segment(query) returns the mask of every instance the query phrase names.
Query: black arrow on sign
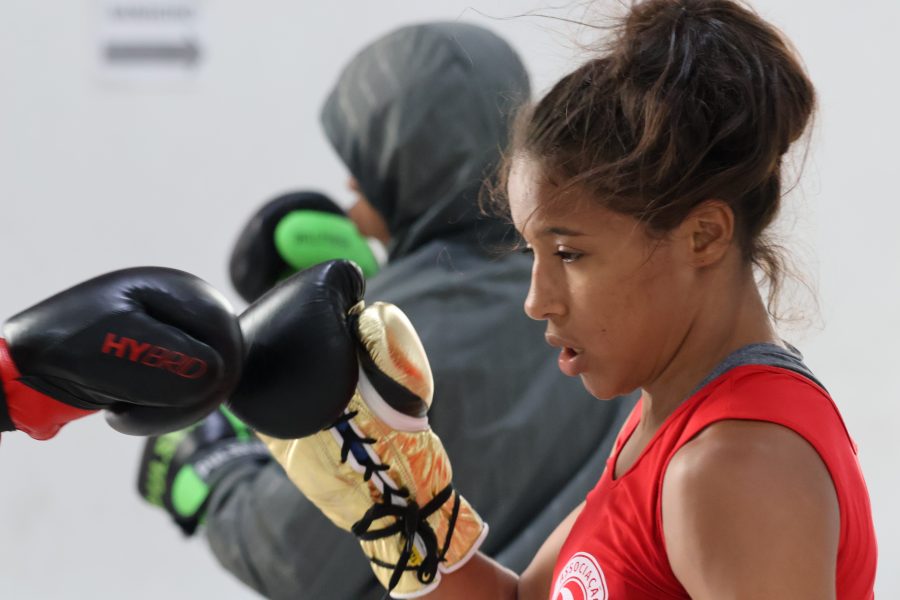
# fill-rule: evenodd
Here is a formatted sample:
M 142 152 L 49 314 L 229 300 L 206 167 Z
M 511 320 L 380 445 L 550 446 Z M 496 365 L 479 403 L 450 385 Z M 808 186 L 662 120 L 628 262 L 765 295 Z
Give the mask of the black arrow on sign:
M 117 63 L 181 62 L 188 66 L 192 66 L 200 59 L 200 49 L 191 39 L 181 43 L 161 43 L 115 42 L 107 44 L 104 50 L 104 55 L 109 62 Z

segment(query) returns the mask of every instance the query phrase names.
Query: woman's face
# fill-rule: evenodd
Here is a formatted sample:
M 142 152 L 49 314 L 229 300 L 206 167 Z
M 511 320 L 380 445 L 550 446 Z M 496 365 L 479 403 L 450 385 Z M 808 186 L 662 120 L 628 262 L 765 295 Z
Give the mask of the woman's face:
M 696 292 L 692 291 L 694 271 L 677 229 L 663 238 L 649 235 L 645 227 L 635 219 L 603 208 L 585 192 L 575 192 L 559 203 L 546 202 L 556 190 L 531 160 L 521 159 L 514 161 L 507 190 L 513 221 L 533 255 L 531 286 L 524 309 L 532 319 L 547 321 L 546 342 L 560 349 L 559 368 L 569 376 L 579 375 L 589 392 L 599 398 L 610 398 L 647 385 L 664 371 L 686 336 L 697 309 Z

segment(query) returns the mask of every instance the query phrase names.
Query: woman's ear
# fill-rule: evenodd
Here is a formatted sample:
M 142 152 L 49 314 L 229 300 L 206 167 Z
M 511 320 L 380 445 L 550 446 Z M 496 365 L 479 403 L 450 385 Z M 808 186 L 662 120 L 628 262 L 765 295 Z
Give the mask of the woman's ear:
M 680 227 L 686 228 L 683 232 L 689 244 L 689 249 L 692 262 L 698 267 L 705 267 L 714 265 L 721 261 L 731 246 L 734 238 L 735 219 L 733 210 L 726 202 L 719 200 L 707 200 L 694 207 Z

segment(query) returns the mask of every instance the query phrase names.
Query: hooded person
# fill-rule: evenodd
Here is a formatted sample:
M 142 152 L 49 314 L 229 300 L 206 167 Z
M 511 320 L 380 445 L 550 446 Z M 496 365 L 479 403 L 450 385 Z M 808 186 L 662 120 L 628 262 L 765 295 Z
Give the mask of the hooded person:
M 437 401 L 428 417 L 454 464 L 454 484 L 477 508 L 491 528 L 482 550 L 520 572 L 556 524 L 582 500 L 603 469 L 613 439 L 634 401 L 631 397 L 604 404 L 594 401 L 577 379 L 568 379 L 558 371 L 555 350 L 540 342 L 544 328 L 521 311 L 530 281 L 531 261 L 522 254 L 496 251 L 512 235 L 508 223 L 482 215 L 477 200 L 482 183 L 495 167 L 506 141 L 511 111 L 530 94 L 527 74 L 517 54 L 505 41 L 483 28 L 463 23 L 431 23 L 400 28 L 367 46 L 346 66 L 320 113 L 325 133 L 349 171 L 362 198 L 350 215 L 370 212 L 368 220 L 387 229 L 389 261 L 367 284 L 366 301 L 384 300 L 398 305 L 415 325 L 431 363 Z M 335 527 L 298 491 L 275 462 L 238 462 L 211 492 L 205 524 L 208 543 L 221 564 L 248 585 L 269 598 L 381 598 L 384 594 L 353 537 Z

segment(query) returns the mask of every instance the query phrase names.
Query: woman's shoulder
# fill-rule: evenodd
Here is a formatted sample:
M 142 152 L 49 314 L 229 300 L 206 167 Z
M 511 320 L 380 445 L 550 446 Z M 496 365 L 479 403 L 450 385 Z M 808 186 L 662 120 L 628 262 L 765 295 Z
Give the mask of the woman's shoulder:
M 790 474 L 793 466 L 811 466 L 822 463 L 818 453 L 803 437 L 791 429 L 773 422 L 737 419 L 728 419 L 712 423 L 681 447 L 673 457 L 667 470 L 667 482 L 671 476 L 689 482 L 716 480 L 720 478 L 737 476 L 750 485 L 758 484 L 786 471 Z
M 728 420 L 710 425 L 674 455 L 665 474 L 663 489 L 663 523 L 668 553 L 673 569 L 683 581 L 696 577 L 699 587 L 711 583 L 694 567 L 703 563 L 710 571 L 724 573 L 735 579 L 765 576 L 790 578 L 792 572 L 767 571 L 774 563 L 772 557 L 780 554 L 805 560 L 818 553 L 830 556 L 837 551 L 840 518 L 836 492 L 827 468 L 816 450 L 794 430 L 770 422 Z
M 789 426 L 808 424 L 810 415 L 816 415 L 822 419 L 840 421 L 840 416 L 836 406 L 827 391 L 813 379 L 802 373 L 781 366 L 762 364 L 742 364 L 726 370 L 697 390 L 685 402 L 682 410 L 686 428 L 691 439 L 701 430 L 714 422 L 727 419 L 740 419 L 770 421 Z
M 790 429 L 820 450 L 819 444 L 831 444 L 843 439 L 853 444 L 837 406 L 827 391 L 814 380 L 806 375 L 784 367 L 767 365 L 742 365 L 724 374 L 705 393 L 701 392 L 690 415 L 691 425 L 687 429 L 691 439 L 712 425 L 721 421 L 736 420 L 764 422 Z

